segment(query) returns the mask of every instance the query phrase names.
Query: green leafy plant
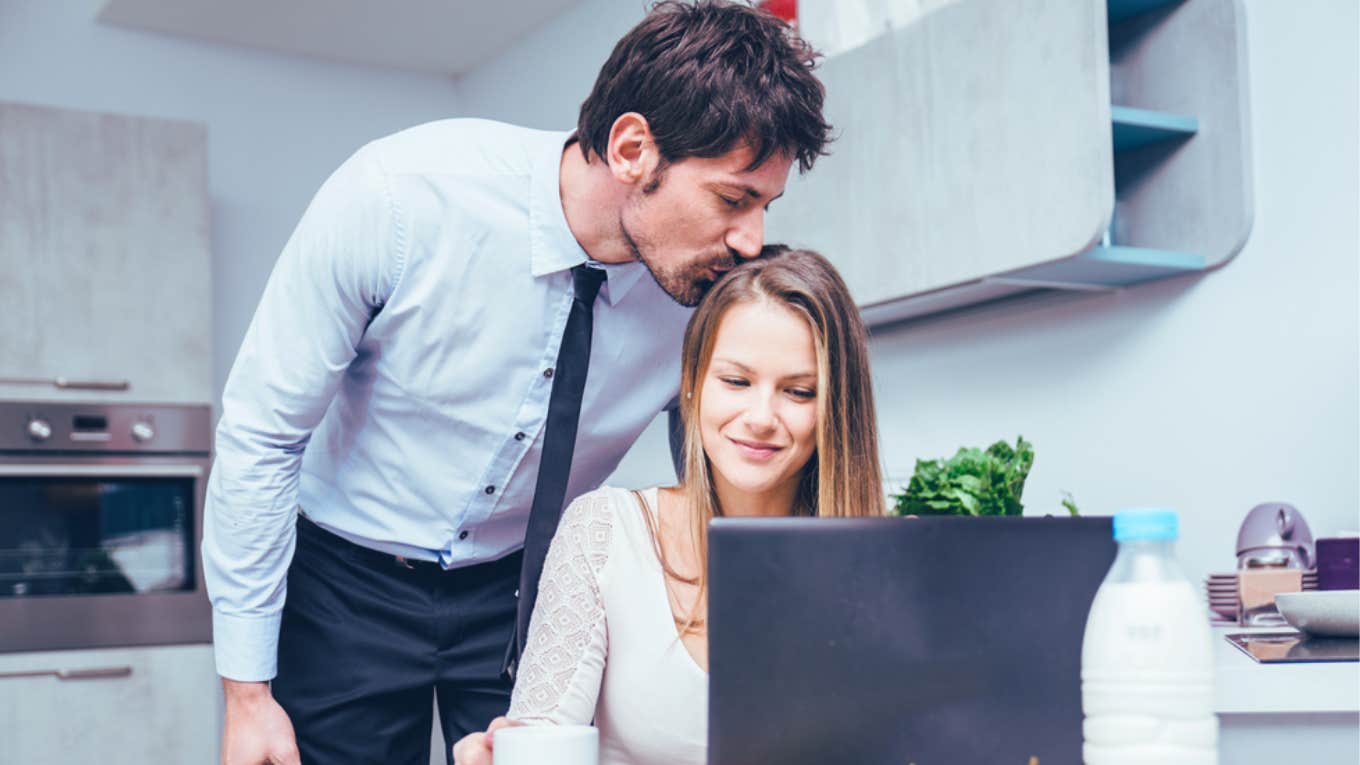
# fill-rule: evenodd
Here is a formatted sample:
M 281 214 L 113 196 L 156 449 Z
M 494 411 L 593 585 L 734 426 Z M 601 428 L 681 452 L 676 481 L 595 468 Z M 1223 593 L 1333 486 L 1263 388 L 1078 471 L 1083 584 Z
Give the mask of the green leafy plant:
M 1071 493 L 1066 491 L 1062 492 L 1064 498 L 1061 501 L 1061 505 L 1068 510 L 1071 516 L 1076 517 L 1080 515 L 1078 508 Z
M 984 451 L 976 448 L 961 448 L 951 459 L 917 460 L 914 473 L 904 493 L 894 495 L 896 515 L 1018 516 L 1024 512 L 1021 500 L 1025 481 L 1034 461 L 1033 445 L 1019 437 L 1014 448 L 1004 441 L 998 441 Z

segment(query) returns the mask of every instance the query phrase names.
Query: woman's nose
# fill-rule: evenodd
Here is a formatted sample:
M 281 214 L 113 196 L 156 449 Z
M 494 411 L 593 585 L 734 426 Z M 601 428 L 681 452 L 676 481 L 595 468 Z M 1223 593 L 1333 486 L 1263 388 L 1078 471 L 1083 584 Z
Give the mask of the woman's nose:
M 773 403 L 773 394 L 768 394 L 764 392 L 758 392 L 751 399 L 743 417 L 744 422 L 754 431 L 767 431 L 773 429 L 776 419 Z

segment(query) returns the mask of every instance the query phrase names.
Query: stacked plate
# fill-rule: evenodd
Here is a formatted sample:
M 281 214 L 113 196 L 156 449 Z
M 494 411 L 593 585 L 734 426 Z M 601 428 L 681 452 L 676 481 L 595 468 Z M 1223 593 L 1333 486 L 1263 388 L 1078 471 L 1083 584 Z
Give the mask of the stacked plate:
M 1205 580 L 1205 593 L 1210 610 L 1219 618 L 1234 621 L 1238 618 L 1238 606 L 1239 602 L 1237 572 L 1211 573 Z M 1302 590 L 1316 590 L 1317 584 L 1317 571 L 1305 569 L 1302 573 Z

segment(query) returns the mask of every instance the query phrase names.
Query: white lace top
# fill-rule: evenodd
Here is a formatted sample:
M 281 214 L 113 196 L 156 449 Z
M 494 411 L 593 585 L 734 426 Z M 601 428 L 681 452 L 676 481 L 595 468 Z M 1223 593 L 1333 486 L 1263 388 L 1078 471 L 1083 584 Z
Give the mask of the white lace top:
M 632 491 L 605 487 L 577 498 L 564 512 L 546 560 L 526 646 L 513 692 L 509 717 L 532 723 L 587 724 L 594 720 L 600 735 L 600 765 L 704 765 L 706 758 L 708 676 L 683 646 L 673 619 L 659 560 L 643 513 L 657 508 L 657 489 L 644 491 L 649 508 L 640 507 Z

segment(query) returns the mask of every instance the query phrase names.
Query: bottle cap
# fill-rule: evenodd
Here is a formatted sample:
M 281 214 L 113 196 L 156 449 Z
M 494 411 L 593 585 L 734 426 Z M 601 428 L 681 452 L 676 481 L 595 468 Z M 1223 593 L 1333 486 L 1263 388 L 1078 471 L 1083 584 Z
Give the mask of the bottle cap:
M 1113 519 L 1114 540 L 1119 541 L 1148 540 L 1173 540 L 1178 538 L 1178 516 L 1174 510 L 1158 508 L 1134 508 L 1117 512 Z

